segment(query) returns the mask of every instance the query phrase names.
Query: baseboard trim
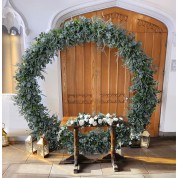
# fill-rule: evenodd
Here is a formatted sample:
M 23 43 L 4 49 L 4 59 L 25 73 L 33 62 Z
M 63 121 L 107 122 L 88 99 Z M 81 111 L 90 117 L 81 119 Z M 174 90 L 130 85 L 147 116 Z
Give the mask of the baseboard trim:
M 159 135 L 160 136 L 176 136 L 176 132 L 161 132 L 160 130 Z

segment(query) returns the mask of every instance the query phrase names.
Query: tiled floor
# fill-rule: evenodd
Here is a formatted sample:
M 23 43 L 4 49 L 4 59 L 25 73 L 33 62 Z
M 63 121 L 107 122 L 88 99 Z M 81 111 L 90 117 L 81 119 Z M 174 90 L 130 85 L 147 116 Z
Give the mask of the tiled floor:
M 51 152 L 48 158 L 43 159 L 35 155 L 30 154 L 25 151 L 25 147 L 24 143 L 11 145 L 6 147 L 3 147 L 2 152 L 2 172 L 3 178 L 69 178 L 73 177 L 78 178 L 115 178 L 176 178 L 176 142 L 175 137 L 161 137 L 157 138 L 152 138 L 151 143 L 149 149 L 138 148 L 134 148 L 122 147 L 122 155 L 126 158 L 120 162 L 120 172 L 113 172 L 112 168 L 111 163 L 89 164 L 82 165 L 82 172 L 77 174 L 73 174 L 73 165 L 58 165 L 59 161 L 66 158 L 67 154 L 61 151 Z

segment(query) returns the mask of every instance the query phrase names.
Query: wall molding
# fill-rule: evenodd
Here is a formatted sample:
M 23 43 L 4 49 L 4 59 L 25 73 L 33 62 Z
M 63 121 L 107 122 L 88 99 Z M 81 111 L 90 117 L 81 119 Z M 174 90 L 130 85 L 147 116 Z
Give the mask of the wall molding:
M 161 132 L 160 130 L 159 135 L 160 136 L 171 136 L 169 137 L 175 136 L 176 138 L 176 132 Z
M 76 5 L 72 7 L 64 9 L 64 10 L 59 12 L 53 17 L 49 23 L 47 31 L 48 31 L 59 26 L 59 25 L 67 19 L 68 19 L 74 16 L 86 13 L 103 9 L 113 7 L 118 7 L 122 8 L 143 14 L 157 19 L 164 23 L 168 28 L 170 31 L 175 32 L 175 28 L 174 19 L 163 11 L 158 8 L 157 7 L 155 4 L 148 2 L 143 2 L 139 0 L 135 0 L 134 2 L 131 0 L 99 0 L 95 1 L 91 1 L 86 3 L 79 4 L 81 5 Z

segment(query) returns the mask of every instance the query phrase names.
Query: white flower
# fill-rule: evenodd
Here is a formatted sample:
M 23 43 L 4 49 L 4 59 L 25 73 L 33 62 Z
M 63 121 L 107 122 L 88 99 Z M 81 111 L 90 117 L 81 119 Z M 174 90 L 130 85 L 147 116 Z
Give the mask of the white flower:
M 117 128 L 118 127 L 121 125 L 117 124 Z
M 113 122 L 113 120 L 111 119 L 107 119 L 107 123 L 111 126 Z
M 83 115 L 81 114 L 80 113 L 79 118 L 83 118 Z
M 96 116 L 95 115 L 94 120 L 97 120 L 99 118 Z
M 98 123 L 101 124 L 102 124 L 102 119 L 98 119 Z
M 95 119 L 91 117 L 89 120 L 89 123 L 92 124 L 93 124 L 94 120 Z
M 82 126 L 84 125 L 84 120 L 79 120 L 79 125 Z
M 108 114 L 105 116 L 109 118 L 110 117 L 112 116 L 108 113 Z
M 118 118 L 121 120 L 123 120 L 123 118 L 121 117 Z
M 97 124 L 97 122 L 95 120 L 93 123 L 93 126 L 96 126 Z
M 84 121 L 87 122 L 90 120 L 87 118 L 85 118 Z
M 118 121 L 118 118 L 114 117 L 113 119 L 114 121 Z
M 106 124 L 107 122 L 107 118 L 103 118 L 103 120 Z
M 88 115 L 84 115 L 84 119 L 87 119 L 88 117 Z
M 73 125 L 74 123 L 73 119 L 72 121 L 71 119 L 70 124 Z

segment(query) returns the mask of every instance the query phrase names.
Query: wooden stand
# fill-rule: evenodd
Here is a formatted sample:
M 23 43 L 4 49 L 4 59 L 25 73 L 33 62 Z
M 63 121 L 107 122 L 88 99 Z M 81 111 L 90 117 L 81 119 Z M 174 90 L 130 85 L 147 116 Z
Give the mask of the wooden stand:
M 74 164 L 74 173 L 78 173 L 80 170 L 80 164 L 83 163 L 96 163 L 111 162 L 113 167 L 114 172 L 118 172 L 119 171 L 118 164 L 118 160 L 123 159 L 123 157 L 115 152 L 116 139 L 115 136 L 115 126 L 111 126 L 110 128 L 111 144 L 110 150 L 110 154 L 108 154 L 100 159 L 95 159 L 97 160 L 91 159 L 89 159 L 83 155 L 79 154 L 79 144 L 78 131 L 79 127 L 73 127 L 74 139 L 74 154 L 69 157 L 66 159 L 60 162 L 59 164 Z M 70 127 L 71 129 L 71 126 Z

